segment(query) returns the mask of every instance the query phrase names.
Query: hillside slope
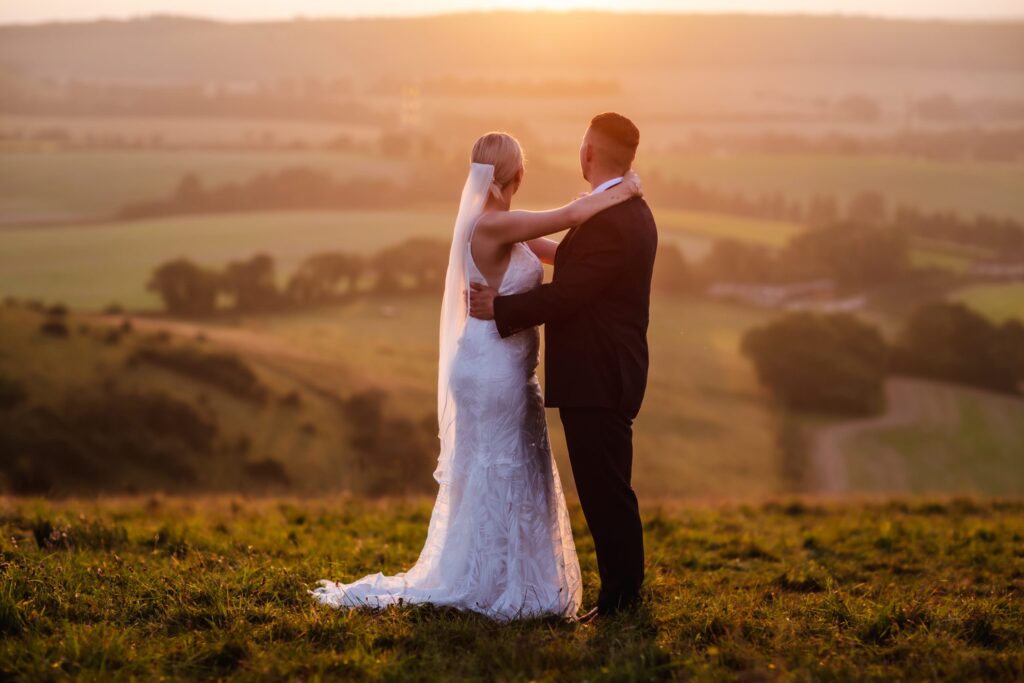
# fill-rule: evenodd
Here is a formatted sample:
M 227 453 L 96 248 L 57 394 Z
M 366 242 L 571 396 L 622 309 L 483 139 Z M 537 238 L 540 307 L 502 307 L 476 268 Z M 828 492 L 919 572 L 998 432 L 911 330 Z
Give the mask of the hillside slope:
M 334 363 L 327 369 L 316 355 L 285 349 L 265 340 L 211 340 L 195 328 L 170 325 L 134 325 L 117 317 L 102 319 L 91 316 L 49 314 L 16 304 L 0 308 L 0 444 L 6 456 L 0 463 L 0 483 L 5 491 L 64 495 L 129 492 L 263 491 L 424 490 L 435 456 L 431 430 L 415 427 L 417 442 L 396 441 L 405 451 L 408 483 L 393 481 L 395 467 L 371 440 L 394 423 L 387 397 L 367 392 L 368 386 L 354 382 Z

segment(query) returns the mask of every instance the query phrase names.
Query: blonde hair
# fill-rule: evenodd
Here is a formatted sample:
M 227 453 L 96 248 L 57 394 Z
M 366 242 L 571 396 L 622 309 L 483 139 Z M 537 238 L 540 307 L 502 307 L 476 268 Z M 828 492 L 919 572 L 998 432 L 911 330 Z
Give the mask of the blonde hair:
M 490 164 L 494 166 L 494 178 L 490 191 L 495 198 L 500 200 L 505 187 L 514 180 L 515 176 L 524 165 L 524 155 L 520 144 L 516 138 L 506 133 L 500 132 L 490 132 L 479 138 L 474 145 L 471 156 L 472 163 Z

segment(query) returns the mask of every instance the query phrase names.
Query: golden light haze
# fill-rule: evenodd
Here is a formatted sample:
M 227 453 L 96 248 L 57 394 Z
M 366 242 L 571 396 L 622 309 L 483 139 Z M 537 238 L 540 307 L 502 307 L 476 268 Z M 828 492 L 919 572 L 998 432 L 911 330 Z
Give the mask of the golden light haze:
M 3 3 L 0 7 L 0 23 L 33 22 L 55 20 L 77 20 L 105 17 L 119 18 L 153 14 L 181 14 L 237 20 L 276 19 L 296 17 L 410 15 L 502 9 L 563 11 L 580 9 L 610 11 L 792 13 L 837 14 L 862 14 L 901 17 L 980 18 L 1021 18 L 1024 11 L 1019 0 L 980 0 L 976 2 L 938 2 L 931 0 L 724 0 L 498 0 L 393 0 L 370 3 L 359 3 L 348 0 L 267 0 L 255 3 L 244 0 L 224 0 L 214 4 L 199 0 L 37 0 L 31 3 Z

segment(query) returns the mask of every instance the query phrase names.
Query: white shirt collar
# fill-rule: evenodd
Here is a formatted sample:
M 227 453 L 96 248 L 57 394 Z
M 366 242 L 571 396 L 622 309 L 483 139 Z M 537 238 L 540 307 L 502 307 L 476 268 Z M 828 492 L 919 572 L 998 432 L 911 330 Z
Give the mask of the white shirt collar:
M 618 177 L 609 180 L 605 182 L 594 188 L 591 194 L 595 194 L 600 193 L 622 182 L 624 178 L 622 177 Z

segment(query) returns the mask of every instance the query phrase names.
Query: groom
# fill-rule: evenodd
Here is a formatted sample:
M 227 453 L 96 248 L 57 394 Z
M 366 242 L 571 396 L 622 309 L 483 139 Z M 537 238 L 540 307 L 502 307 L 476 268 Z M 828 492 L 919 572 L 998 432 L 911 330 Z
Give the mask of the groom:
M 470 315 L 483 320 L 493 319 L 502 338 L 533 326 L 546 324 L 546 407 L 559 407 L 577 491 L 595 546 L 601 583 L 596 614 L 607 615 L 638 603 L 644 572 L 643 535 L 637 499 L 631 486 L 632 448 L 632 422 L 641 407 L 648 374 L 647 332 L 651 278 L 657 243 L 657 229 L 650 209 L 642 198 L 634 198 L 604 211 L 567 233 L 557 249 L 552 282 L 521 294 L 501 296 L 485 285 L 472 284 Z M 593 117 L 580 150 L 581 171 L 595 193 L 616 185 L 631 167 L 639 141 L 639 130 L 629 119 L 613 112 Z

